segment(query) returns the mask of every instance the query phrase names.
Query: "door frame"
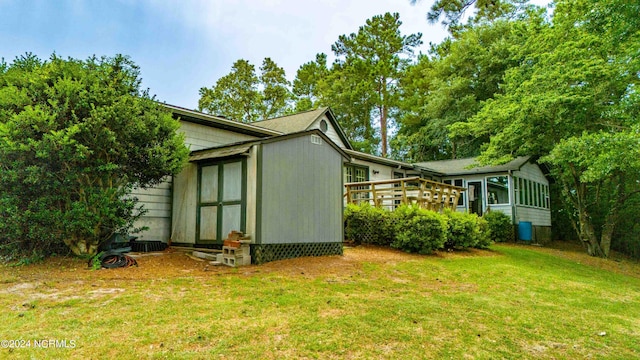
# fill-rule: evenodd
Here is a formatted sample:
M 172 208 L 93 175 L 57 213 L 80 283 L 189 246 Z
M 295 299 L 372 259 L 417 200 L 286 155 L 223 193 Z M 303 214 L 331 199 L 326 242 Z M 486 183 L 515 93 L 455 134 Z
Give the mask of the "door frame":
M 466 180 L 467 188 L 467 194 L 468 192 L 467 200 L 467 204 L 469 213 L 474 213 L 481 217 L 484 214 L 485 210 L 484 204 L 485 200 L 485 184 L 484 180 L 480 179 L 480 180 Z M 480 184 L 478 188 L 473 190 L 476 196 L 476 200 L 474 202 L 479 202 L 477 211 L 473 211 L 472 206 L 472 201 L 469 190 L 471 186 L 476 184 Z
M 196 196 L 197 200 L 196 207 L 196 229 L 195 243 L 208 245 L 212 244 L 221 245 L 227 234 L 222 234 L 223 212 L 224 205 L 241 205 L 240 216 L 240 231 L 245 232 L 246 228 L 247 184 L 247 158 L 243 156 L 241 157 L 234 157 L 209 161 L 198 163 L 197 176 L 197 192 Z M 241 191 L 240 200 L 224 201 L 223 197 L 224 189 L 224 164 L 241 162 Z M 202 178 L 202 167 L 214 166 L 218 165 L 218 176 L 217 201 L 213 202 L 201 202 Z M 201 208 L 207 206 L 217 206 L 216 220 L 217 224 L 216 229 L 216 239 L 200 239 L 201 221 Z

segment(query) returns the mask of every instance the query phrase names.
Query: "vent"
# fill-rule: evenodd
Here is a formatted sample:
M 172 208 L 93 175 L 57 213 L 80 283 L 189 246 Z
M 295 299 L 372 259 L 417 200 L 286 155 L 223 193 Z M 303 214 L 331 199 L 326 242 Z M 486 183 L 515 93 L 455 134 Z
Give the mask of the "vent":
M 321 137 L 317 135 L 311 135 L 311 143 L 315 144 L 320 145 L 323 143 Z

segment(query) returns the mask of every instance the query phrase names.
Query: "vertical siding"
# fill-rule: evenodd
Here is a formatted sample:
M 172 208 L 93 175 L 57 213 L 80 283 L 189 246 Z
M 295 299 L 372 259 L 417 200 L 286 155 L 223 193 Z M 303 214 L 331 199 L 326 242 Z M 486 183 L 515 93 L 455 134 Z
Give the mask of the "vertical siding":
M 263 144 L 262 182 L 261 217 L 261 237 L 259 241 L 263 244 L 291 243 L 342 242 L 342 159 L 339 153 L 324 141 L 321 145 L 312 144 L 309 136 L 304 136 L 273 143 Z
M 195 243 L 197 202 L 197 165 L 193 163 L 188 163 L 182 172 L 174 177 L 173 206 L 172 213 L 171 238 L 172 242 L 181 243 Z
M 182 174 L 175 176 L 181 180 L 173 184 L 177 186 L 172 198 L 171 191 L 172 183 L 170 179 L 153 188 L 145 190 L 137 189 L 132 192 L 132 197 L 137 197 L 142 205 L 149 210 L 134 226 L 138 227 L 146 226 L 150 229 L 138 234 L 140 240 L 160 240 L 166 242 L 171 238 L 175 242 L 193 243 L 195 239 L 195 204 L 190 208 L 183 208 L 190 206 L 195 197 L 197 189 L 197 180 L 192 168 L 193 164 L 189 164 Z M 185 144 L 191 151 L 223 145 L 241 141 L 255 139 L 255 137 L 193 123 L 182 121 L 178 132 L 185 134 Z M 176 205 L 172 210 L 172 200 Z M 172 232 L 172 223 L 174 228 Z M 172 214 L 174 218 L 172 222 Z
M 255 239 L 256 233 L 256 221 L 257 195 L 257 152 L 258 146 L 253 146 L 250 151 L 246 166 L 247 166 L 246 179 L 247 184 L 246 189 L 246 223 L 245 230 L 247 235 L 251 236 L 252 239 Z

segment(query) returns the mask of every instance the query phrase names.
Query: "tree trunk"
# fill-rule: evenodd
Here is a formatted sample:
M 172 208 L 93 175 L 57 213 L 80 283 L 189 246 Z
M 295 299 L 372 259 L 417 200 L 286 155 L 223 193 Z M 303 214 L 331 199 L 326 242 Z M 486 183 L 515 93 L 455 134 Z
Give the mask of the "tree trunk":
M 605 257 L 605 255 L 602 250 L 594 229 L 591 219 L 585 208 L 581 208 L 579 211 L 579 220 L 580 238 L 583 243 L 587 248 L 588 254 L 592 256 Z
M 620 210 L 624 205 L 629 196 L 626 191 L 625 187 L 626 183 L 626 177 L 624 173 L 620 173 L 618 176 L 618 183 L 616 184 L 611 203 L 612 204 L 606 217 L 602 229 L 602 235 L 600 244 L 605 257 L 609 256 L 612 238 L 616 226 L 619 220 L 619 216 Z
M 77 239 L 64 239 L 65 244 L 69 247 L 74 254 L 80 256 L 85 255 L 89 255 L 91 256 L 96 254 L 98 250 L 98 242 L 92 241 L 85 239 Z
M 381 156 L 383 157 L 387 157 L 387 122 L 388 110 L 386 106 L 382 106 L 381 109 L 380 125 L 381 129 L 381 141 L 382 147 Z

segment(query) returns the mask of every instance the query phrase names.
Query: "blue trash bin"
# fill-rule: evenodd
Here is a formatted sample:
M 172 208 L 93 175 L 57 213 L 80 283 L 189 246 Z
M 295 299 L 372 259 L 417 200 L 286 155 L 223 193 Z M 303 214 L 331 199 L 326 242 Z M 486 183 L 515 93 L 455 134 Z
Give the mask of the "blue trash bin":
M 523 241 L 531 241 L 532 239 L 532 222 L 526 221 L 520 221 L 518 224 L 518 238 Z

